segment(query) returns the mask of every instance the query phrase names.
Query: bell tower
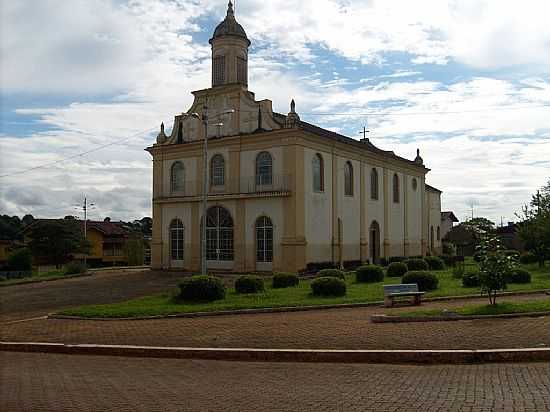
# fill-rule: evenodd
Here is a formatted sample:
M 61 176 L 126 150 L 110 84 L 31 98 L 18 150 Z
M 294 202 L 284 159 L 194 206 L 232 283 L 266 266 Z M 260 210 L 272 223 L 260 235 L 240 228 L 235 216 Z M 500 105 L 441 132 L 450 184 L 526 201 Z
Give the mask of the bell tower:
M 230 0 L 228 4 L 227 14 L 225 18 L 216 28 L 212 37 L 209 41 L 212 47 L 212 87 L 234 84 L 240 84 L 247 89 L 248 83 L 248 49 L 250 42 L 242 26 L 236 21 L 234 13 L 232 1 Z

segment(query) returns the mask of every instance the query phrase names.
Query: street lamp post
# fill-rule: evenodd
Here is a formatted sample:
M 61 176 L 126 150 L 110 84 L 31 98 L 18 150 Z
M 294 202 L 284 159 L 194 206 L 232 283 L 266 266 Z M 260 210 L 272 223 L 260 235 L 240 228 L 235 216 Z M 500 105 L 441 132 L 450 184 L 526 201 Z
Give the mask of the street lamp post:
M 207 273 L 207 244 L 206 237 L 207 229 L 206 227 L 207 223 L 206 212 L 207 214 L 208 197 L 209 179 L 208 156 L 208 109 L 207 105 L 203 105 L 203 112 L 202 116 L 197 113 L 183 114 L 184 117 L 194 117 L 202 122 L 204 131 L 203 154 L 203 181 L 202 204 L 202 213 L 201 242 L 201 274 L 206 275 Z M 234 113 L 236 110 L 230 109 L 231 110 L 226 110 L 214 116 L 214 118 L 220 116 Z M 223 126 L 223 123 L 219 123 L 215 126 Z

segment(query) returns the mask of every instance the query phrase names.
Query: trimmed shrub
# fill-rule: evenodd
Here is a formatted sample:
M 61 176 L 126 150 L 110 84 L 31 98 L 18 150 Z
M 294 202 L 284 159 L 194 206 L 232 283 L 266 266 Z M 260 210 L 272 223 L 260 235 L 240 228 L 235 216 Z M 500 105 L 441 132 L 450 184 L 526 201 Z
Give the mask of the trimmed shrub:
M 532 253 L 530 252 L 520 256 L 520 263 L 523 264 L 528 264 L 537 263 L 538 261 L 538 257 Z
M 392 262 L 388 267 L 386 274 L 389 277 L 402 277 L 408 270 L 407 266 L 404 263 L 400 262 Z
M 384 257 L 382 257 L 381 259 L 380 257 L 380 262 L 379 262 L 381 266 L 385 267 L 388 266 L 388 259 Z
M 335 266 L 333 262 L 311 262 L 306 265 L 306 269 L 305 272 L 308 273 L 316 273 L 321 270 L 324 269 L 328 269 L 335 268 Z
M 369 265 L 365 266 L 362 266 L 356 269 L 356 281 L 360 283 L 368 283 L 379 282 L 384 279 L 384 274 L 383 270 L 380 266 L 374 265 Z
M 205 302 L 223 299 L 225 298 L 226 290 L 221 279 L 208 275 L 197 275 L 184 280 L 179 286 L 180 290 L 179 298 L 185 301 L 201 301 Z
M 68 275 L 77 274 L 81 274 L 85 273 L 87 269 L 86 265 L 83 264 L 83 262 L 77 261 L 72 261 L 65 265 L 64 273 Z
M 388 264 L 390 264 L 396 262 L 402 262 L 408 258 L 401 256 L 393 256 L 388 258 Z
M 463 287 L 479 287 L 480 285 L 479 273 L 475 272 L 466 272 L 462 277 L 462 283 Z
M 419 291 L 429 291 L 437 289 L 439 281 L 437 276 L 427 271 L 409 271 L 404 275 L 402 279 L 402 283 L 415 283 L 418 285 Z
M 452 277 L 455 279 L 462 279 L 465 272 L 464 266 L 462 265 L 457 265 L 453 267 Z
M 444 268 L 444 263 L 442 259 L 436 256 L 432 256 L 430 257 L 426 257 L 425 260 L 430 270 L 443 270 Z
M 8 256 L 7 261 L 7 265 L 9 270 L 20 271 L 26 271 L 32 269 L 32 256 L 31 251 L 27 248 L 21 248 L 16 250 Z
M 423 259 L 408 259 L 403 263 L 405 263 L 409 271 L 427 271 L 429 268 L 428 263 Z
M 520 284 L 531 283 L 531 274 L 526 270 L 519 268 L 513 270 L 510 274 L 508 281 L 508 283 L 516 284 Z
M 299 278 L 296 274 L 292 273 L 275 273 L 272 280 L 272 288 L 284 288 L 296 286 L 299 284 Z
M 264 282 L 261 277 L 252 275 L 244 275 L 237 278 L 235 282 L 235 289 L 237 293 L 256 293 L 265 291 Z
M 318 277 L 335 277 L 340 279 L 345 280 L 345 276 L 343 272 L 341 270 L 337 269 L 322 269 L 324 270 L 320 270 L 317 274 Z
M 332 276 L 330 277 L 321 277 L 314 279 L 311 283 L 312 294 L 315 296 L 344 296 L 346 293 L 346 284 L 344 280 Z

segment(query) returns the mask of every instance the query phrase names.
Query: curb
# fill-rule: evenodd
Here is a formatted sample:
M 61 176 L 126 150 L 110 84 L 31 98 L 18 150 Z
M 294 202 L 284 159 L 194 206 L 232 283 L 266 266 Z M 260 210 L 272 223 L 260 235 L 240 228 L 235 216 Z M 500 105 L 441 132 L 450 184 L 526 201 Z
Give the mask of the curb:
M 251 362 L 307 362 L 330 363 L 377 363 L 450 364 L 500 362 L 519 362 L 550 361 L 550 348 L 501 349 L 485 350 L 322 350 L 300 349 L 263 349 L 241 348 L 197 348 L 175 347 L 156 347 L 113 345 L 98 345 L 84 344 L 74 345 L 58 343 L 10 342 L 0 342 L 0 352 L 52 353 L 60 354 L 162 358 L 213 360 Z
M 220 316 L 239 315 L 254 314 L 277 313 L 308 311 L 314 310 L 335 309 L 357 308 L 377 306 L 382 306 L 384 301 L 373 301 L 375 302 L 336 304 L 300 306 L 290 306 L 280 307 L 243 309 L 200 312 L 193 312 L 163 315 L 158 315 L 134 317 L 115 317 L 109 318 L 87 317 L 56 314 L 57 313 L 48 314 L 47 319 L 79 320 L 94 321 L 118 321 L 141 320 L 169 319 L 172 318 L 189 318 L 211 316 Z M 476 299 L 482 297 L 476 293 L 475 295 L 450 296 L 426 298 L 421 301 L 426 302 L 434 302 L 452 300 L 461 300 Z M 542 289 L 543 290 L 531 291 L 505 292 L 496 296 L 503 297 L 521 295 L 550 294 L 550 290 Z
M 75 278 L 92 276 L 95 274 L 88 271 L 86 273 L 80 274 L 71 275 L 67 275 L 56 277 L 46 278 L 42 279 L 32 280 L 24 282 L 8 284 L 1 284 L 0 282 L 0 288 L 2 287 L 23 286 L 21 285 L 35 284 L 39 283 L 55 281 L 60 280 L 71 279 Z
M 550 311 L 545 311 L 541 312 L 535 312 L 517 313 L 494 315 L 467 315 L 453 314 L 434 316 L 415 316 L 383 315 L 371 315 L 370 320 L 374 323 L 397 323 L 420 322 L 454 321 L 471 320 L 498 319 L 505 319 L 525 317 L 544 317 L 550 315 Z

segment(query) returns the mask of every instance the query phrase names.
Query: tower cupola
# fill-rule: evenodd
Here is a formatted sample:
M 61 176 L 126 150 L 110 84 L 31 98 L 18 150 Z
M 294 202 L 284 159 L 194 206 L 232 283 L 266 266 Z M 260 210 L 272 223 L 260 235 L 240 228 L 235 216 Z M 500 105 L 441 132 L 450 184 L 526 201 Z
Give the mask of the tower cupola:
M 236 21 L 232 1 L 229 1 L 226 17 L 216 28 L 212 37 L 209 41 L 212 47 L 212 87 L 220 86 L 230 84 L 240 84 L 247 87 L 248 83 L 248 49 L 250 42 L 242 26 Z

